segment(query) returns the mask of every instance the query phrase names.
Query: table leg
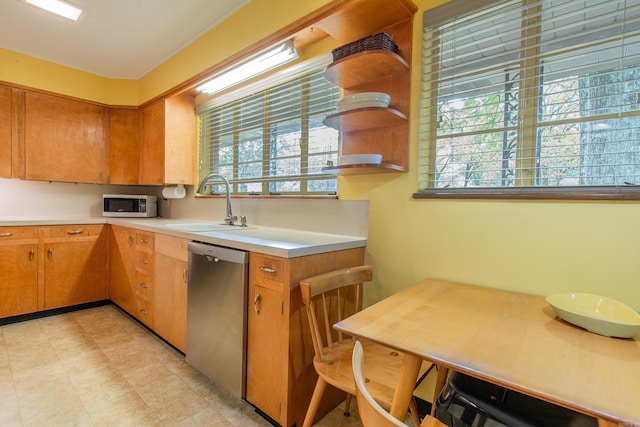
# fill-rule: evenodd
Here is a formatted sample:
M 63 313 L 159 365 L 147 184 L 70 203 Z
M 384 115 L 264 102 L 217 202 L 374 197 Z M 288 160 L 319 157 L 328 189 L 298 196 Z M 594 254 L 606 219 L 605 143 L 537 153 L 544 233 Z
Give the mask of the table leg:
M 431 415 L 435 417 L 436 403 L 438 398 L 441 392 L 441 391 L 445 384 L 448 375 L 449 369 L 442 366 L 437 366 L 437 376 L 434 391 L 434 395 L 431 408 Z
M 405 354 L 403 360 L 391 407 L 390 414 L 394 417 L 400 420 L 404 420 L 405 417 L 415 388 L 421 364 L 423 359 L 409 354 Z

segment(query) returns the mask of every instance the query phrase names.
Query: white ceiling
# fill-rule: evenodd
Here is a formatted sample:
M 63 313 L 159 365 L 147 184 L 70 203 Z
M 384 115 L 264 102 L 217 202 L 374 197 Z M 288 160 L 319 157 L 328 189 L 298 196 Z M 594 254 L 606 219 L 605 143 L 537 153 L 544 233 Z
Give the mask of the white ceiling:
M 19 0 L 0 0 L 0 48 L 6 49 L 110 78 L 138 79 L 166 60 L 249 2 L 251 0 L 73 0 L 69 1 L 84 10 L 79 20 L 75 22 L 59 17 Z

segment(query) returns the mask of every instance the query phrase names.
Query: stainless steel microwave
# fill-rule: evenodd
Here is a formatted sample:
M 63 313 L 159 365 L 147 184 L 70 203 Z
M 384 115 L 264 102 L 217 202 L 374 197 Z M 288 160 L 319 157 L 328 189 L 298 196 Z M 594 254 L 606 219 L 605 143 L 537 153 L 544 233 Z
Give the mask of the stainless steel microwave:
M 112 217 L 153 217 L 157 216 L 157 197 L 148 195 L 132 195 L 106 194 L 103 197 L 103 216 Z

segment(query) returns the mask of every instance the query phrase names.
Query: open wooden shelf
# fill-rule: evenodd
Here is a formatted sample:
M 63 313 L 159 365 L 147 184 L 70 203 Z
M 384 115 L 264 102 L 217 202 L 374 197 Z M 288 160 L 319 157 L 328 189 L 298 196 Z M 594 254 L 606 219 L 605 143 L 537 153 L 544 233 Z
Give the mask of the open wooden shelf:
M 336 85 L 342 88 L 347 89 L 400 72 L 408 72 L 409 68 L 409 64 L 398 54 L 387 50 L 372 50 L 361 52 L 339 59 L 328 66 L 324 74 L 326 79 Z
M 397 165 L 384 163 L 379 164 L 354 164 L 333 166 L 329 166 L 322 168 L 322 172 L 330 173 L 343 176 L 348 175 L 358 175 L 380 173 L 406 172 L 406 168 Z
M 344 132 L 350 132 L 373 129 L 383 127 L 391 127 L 407 123 L 407 116 L 399 111 L 392 108 L 370 107 L 364 107 L 345 111 L 329 115 L 323 121 L 324 125 L 338 130 Z

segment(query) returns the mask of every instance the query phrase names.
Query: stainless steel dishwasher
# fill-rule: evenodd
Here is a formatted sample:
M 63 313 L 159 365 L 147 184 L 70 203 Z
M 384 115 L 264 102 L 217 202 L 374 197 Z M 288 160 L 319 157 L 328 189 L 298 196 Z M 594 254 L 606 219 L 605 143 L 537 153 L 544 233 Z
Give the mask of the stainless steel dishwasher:
M 235 396 L 241 398 L 245 398 L 246 358 L 246 307 L 249 252 L 195 242 L 188 243 L 189 258 L 186 361 L 220 386 Z

